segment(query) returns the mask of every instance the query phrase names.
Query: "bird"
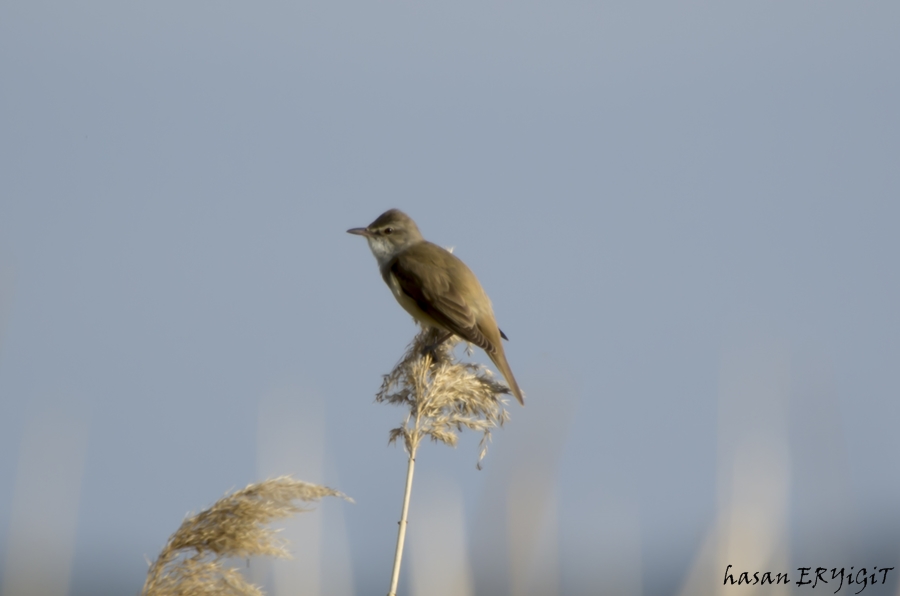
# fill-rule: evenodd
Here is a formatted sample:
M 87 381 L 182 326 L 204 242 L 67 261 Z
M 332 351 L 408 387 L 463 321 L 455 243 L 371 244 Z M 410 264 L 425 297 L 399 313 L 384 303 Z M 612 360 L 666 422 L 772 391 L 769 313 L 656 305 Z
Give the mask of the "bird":
M 456 256 L 449 251 L 424 239 L 414 220 L 398 209 L 390 209 L 382 214 L 366 227 L 348 229 L 347 233 L 365 237 L 379 267 L 382 276 L 398 303 L 421 324 L 438 329 L 442 333 L 435 346 L 454 335 L 483 349 L 505 379 L 511 392 L 523 406 L 524 396 L 517 383 L 507 360 L 501 340 L 508 339 L 496 322 L 491 302 L 474 273 Z

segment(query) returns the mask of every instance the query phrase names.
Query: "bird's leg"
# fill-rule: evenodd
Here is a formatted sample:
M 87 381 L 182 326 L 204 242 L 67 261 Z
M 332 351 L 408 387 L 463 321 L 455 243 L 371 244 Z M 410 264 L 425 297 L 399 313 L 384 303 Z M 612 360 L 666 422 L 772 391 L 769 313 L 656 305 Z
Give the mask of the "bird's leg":
M 443 331 L 433 343 L 426 345 L 423 349 L 422 354 L 423 356 L 429 353 L 434 354 L 436 349 L 453 335 L 450 331 Z

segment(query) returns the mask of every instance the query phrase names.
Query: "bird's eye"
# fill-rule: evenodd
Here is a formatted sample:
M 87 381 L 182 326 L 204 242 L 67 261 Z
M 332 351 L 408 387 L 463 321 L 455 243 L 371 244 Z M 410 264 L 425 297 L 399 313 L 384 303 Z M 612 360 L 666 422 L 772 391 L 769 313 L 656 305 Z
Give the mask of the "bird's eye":
M 383 232 L 385 235 L 389 235 L 393 233 L 393 228 L 389 227 L 388 227 L 384 229 Z

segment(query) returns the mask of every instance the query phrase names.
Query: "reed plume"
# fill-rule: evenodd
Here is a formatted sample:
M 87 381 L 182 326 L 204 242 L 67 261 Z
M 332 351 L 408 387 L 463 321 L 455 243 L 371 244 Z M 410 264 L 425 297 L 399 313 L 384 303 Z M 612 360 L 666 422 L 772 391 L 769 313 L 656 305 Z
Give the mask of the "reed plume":
M 480 469 L 488 448 L 492 430 L 504 424 L 510 417 L 505 407 L 510 389 L 496 380 L 488 369 L 479 364 L 460 362 L 452 352 L 460 340 L 454 336 L 435 346 L 442 333 L 430 328 L 419 333 L 413 340 L 396 366 L 385 378 L 375 400 L 409 408 L 402 425 L 390 431 L 389 442 L 402 441 L 408 456 L 408 468 L 389 596 L 395 596 L 397 587 L 407 524 L 408 510 L 414 472 L 416 453 L 424 437 L 451 446 L 457 445 L 459 431 L 467 429 L 482 433 L 478 460 L 476 466 Z
M 266 526 L 271 522 L 308 509 L 300 503 L 312 503 L 330 495 L 353 501 L 334 489 L 281 476 L 255 484 L 225 496 L 209 508 L 184 520 L 150 568 L 141 596 L 186 596 L 190 595 L 245 596 L 263 596 L 263 591 L 248 582 L 237 569 L 225 566 L 223 558 L 245 558 L 261 555 L 290 558 L 285 541 L 277 539 L 276 531 Z

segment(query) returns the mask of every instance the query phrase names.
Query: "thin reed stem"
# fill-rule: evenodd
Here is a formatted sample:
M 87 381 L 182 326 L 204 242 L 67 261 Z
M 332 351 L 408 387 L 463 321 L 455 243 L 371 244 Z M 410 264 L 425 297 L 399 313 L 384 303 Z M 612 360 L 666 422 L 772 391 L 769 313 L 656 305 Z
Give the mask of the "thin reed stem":
M 408 512 L 414 472 L 415 466 L 415 456 L 416 446 L 410 452 L 408 463 L 405 492 L 403 502 L 401 516 L 399 523 L 398 535 L 390 588 L 388 596 L 396 596 L 406 532 L 408 521 Z
M 435 329 L 429 327 L 416 336 L 399 362 L 389 374 L 384 377 L 375 401 L 408 407 L 408 413 L 402 424 L 389 432 L 389 444 L 401 439 L 409 458 L 405 489 L 390 587 L 388 596 L 396 596 L 408 521 L 408 512 L 417 450 L 425 436 L 436 442 L 455 447 L 460 430 L 469 429 L 483 434 L 477 466 L 480 469 L 493 430 L 510 418 L 504 407 L 509 389 L 494 379 L 489 371 L 479 365 L 459 362 L 453 355 L 453 348 L 459 341 L 453 338 L 435 343 L 443 335 Z

